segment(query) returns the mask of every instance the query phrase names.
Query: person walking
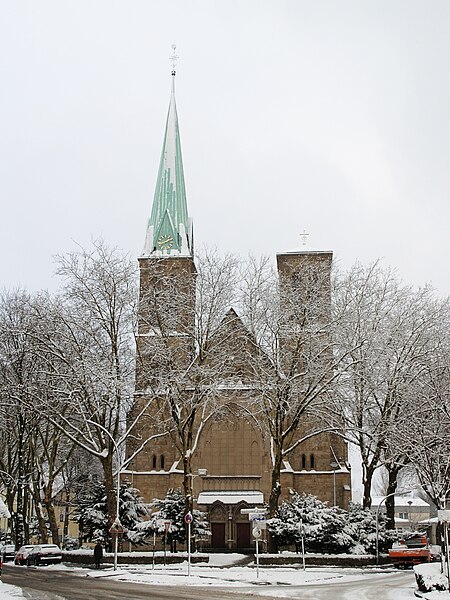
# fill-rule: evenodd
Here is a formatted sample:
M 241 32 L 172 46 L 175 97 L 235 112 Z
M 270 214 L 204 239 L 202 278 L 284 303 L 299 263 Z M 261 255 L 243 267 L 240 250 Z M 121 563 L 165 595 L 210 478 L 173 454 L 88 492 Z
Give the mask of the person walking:
M 100 566 L 103 556 L 103 550 L 102 545 L 98 541 L 94 548 L 94 552 L 95 568 L 99 570 Z

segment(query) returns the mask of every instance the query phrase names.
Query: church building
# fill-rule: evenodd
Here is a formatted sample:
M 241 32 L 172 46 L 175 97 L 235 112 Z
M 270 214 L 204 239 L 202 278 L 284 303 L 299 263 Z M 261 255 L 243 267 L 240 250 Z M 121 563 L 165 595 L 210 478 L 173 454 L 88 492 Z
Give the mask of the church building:
M 197 273 L 194 250 L 193 222 L 188 212 L 175 93 L 175 70 L 173 66 L 171 95 L 155 192 L 142 255 L 139 259 L 140 286 L 134 407 L 128 421 L 136 424 L 125 453 L 129 458 L 143 440 L 147 442 L 143 450 L 136 454 L 124 474 L 133 481 L 146 502 L 165 497 L 168 490 L 179 489 L 186 493 L 186 468 L 194 507 L 207 513 L 212 535 L 204 546 L 219 549 L 250 549 L 254 543 L 248 516 L 241 510 L 266 505 L 274 488 L 273 475 L 274 456 L 272 435 L 259 418 L 256 408 L 264 394 L 273 393 L 273 386 L 263 386 L 255 377 L 255 367 L 250 364 L 258 352 L 258 360 L 268 362 L 233 307 L 224 313 L 220 329 L 222 362 L 219 367 L 213 351 L 207 359 L 201 358 L 195 341 Z M 303 420 L 287 441 L 292 444 L 295 436 L 305 439 L 282 460 L 279 474 L 280 502 L 293 492 L 314 494 L 324 501 L 346 508 L 351 498 L 350 477 L 346 443 L 335 433 L 326 430 L 308 438 L 308 427 L 314 428 L 313 420 Z M 280 285 L 298 297 L 299 305 L 305 300 L 305 272 L 312 273 L 314 282 L 321 275 L 317 298 L 322 295 L 329 304 L 332 251 L 311 251 L 304 249 L 276 255 Z M 294 331 L 298 325 L 290 316 L 286 321 L 286 331 Z M 285 348 L 295 345 L 287 332 L 282 341 Z M 327 309 L 322 309 L 321 319 L 328 319 Z M 205 416 L 205 407 L 209 401 L 209 413 Z M 195 376 L 186 376 L 194 370 Z

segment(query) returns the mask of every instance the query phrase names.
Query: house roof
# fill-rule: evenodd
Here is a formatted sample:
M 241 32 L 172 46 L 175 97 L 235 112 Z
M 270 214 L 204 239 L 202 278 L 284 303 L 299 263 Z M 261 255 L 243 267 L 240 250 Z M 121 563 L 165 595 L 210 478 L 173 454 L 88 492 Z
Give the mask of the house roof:
M 396 508 L 400 508 L 419 507 L 430 508 L 430 504 L 418 497 L 406 496 L 394 496 L 394 504 Z M 385 496 L 378 497 L 372 497 L 372 507 L 378 507 L 382 501 L 385 502 Z

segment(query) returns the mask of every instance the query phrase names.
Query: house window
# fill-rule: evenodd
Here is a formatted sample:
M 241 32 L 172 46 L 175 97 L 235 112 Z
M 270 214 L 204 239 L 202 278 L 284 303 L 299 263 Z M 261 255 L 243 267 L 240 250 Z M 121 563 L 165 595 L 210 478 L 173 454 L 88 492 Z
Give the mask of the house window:
M 161 455 L 160 458 L 160 470 L 164 470 L 164 465 L 165 461 L 164 459 L 164 455 Z
M 399 518 L 408 520 L 409 519 L 409 515 L 408 512 L 399 512 Z
M 155 470 L 157 466 L 157 459 L 156 455 L 153 455 L 152 460 L 152 469 Z
M 310 467 L 311 469 L 315 469 L 315 459 L 314 454 L 311 454 L 310 457 Z
M 64 513 L 60 513 L 59 518 L 60 522 L 64 522 L 64 517 L 65 517 Z
M 302 470 L 306 469 L 306 455 L 304 454 L 302 454 L 301 459 L 301 468 Z

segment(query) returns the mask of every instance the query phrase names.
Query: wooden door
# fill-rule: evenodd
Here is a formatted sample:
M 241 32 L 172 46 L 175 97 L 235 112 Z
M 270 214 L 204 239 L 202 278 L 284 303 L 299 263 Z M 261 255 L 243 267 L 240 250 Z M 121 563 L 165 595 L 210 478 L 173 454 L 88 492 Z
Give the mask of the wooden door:
M 251 544 L 250 543 L 250 522 L 237 522 L 236 525 L 236 544 L 237 548 L 250 548 Z
M 226 548 L 225 539 L 225 523 L 211 523 L 211 534 L 212 532 L 211 541 L 211 548 Z

